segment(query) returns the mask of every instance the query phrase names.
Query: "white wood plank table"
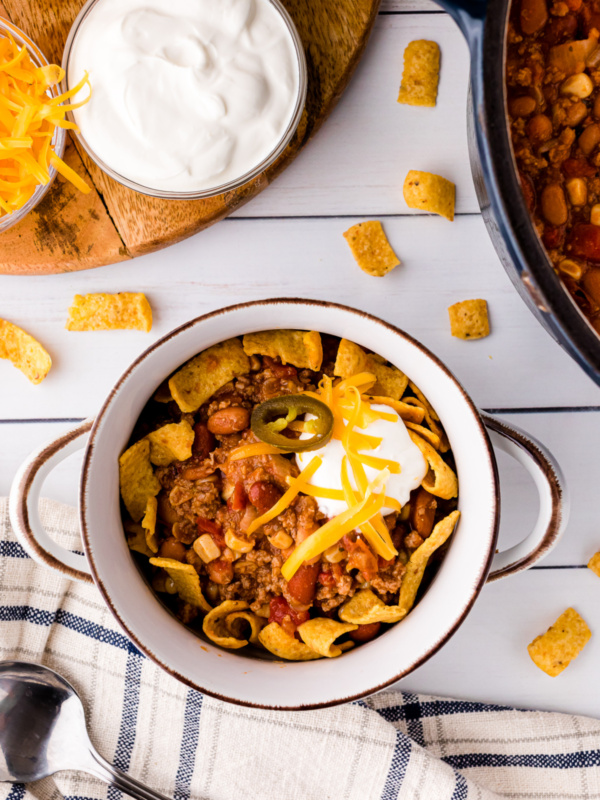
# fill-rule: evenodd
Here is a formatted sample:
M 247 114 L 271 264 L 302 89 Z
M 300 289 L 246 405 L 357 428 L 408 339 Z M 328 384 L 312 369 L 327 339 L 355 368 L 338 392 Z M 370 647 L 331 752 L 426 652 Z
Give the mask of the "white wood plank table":
M 600 545 L 600 524 L 596 507 L 600 442 L 600 392 L 540 327 L 513 289 L 492 247 L 479 214 L 469 168 L 466 141 L 467 49 L 454 23 L 428 0 L 385 0 L 368 51 L 343 99 L 315 140 L 277 182 L 234 217 L 170 249 L 134 261 L 89 272 L 30 278 L 0 277 L 0 316 L 25 327 L 45 344 L 54 356 L 54 367 L 45 383 L 35 388 L 6 362 L 0 363 L 0 495 L 7 494 L 15 470 L 27 453 L 77 420 L 94 414 L 111 385 L 134 357 L 170 329 L 196 315 L 238 301 L 277 296 L 297 296 L 339 301 L 365 309 L 407 330 L 438 354 L 463 382 L 478 405 L 511 420 L 545 442 L 562 463 L 572 494 L 572 517 L 563 540 L 540 567 L 486 587 L 467 621 L 442 651 L 401 683 L 404 689 L 492 702 L 600 715 L 597 675 L 600 662 L 600 580 L 584 566 Z M 129 332 L 77 334 L 64 331 L 66 311 L 75 292 L 145 290 L 156 312 L 152 334 Z M 571 604 L 587 621 L 595 634 L 582 656 L 555 680 L 544 675 L 530 662 L 525 645 Z M 437 40 L 442 48 L 442 74 L 436 110 L 403 107 L 396 103 L 404 46 L 417 37 Z M 365 275 L 354 264 L 342 234 L 354 221 L 380 217 L 403 265 L 381 281 Z M 441 173 L 457 183 L 457 217 L 454 223 L 409 212 L 402 199 L 402 181 L 410 167 Z M 500 455 L 503 500 L 502 549 L 525 535 L 538 509 L 533 486 L 521 468 Z M 450 337 L 446 307 L 467 297 L 486 297 L 491 310 L 492 336 L 479 342 L 463 342 Z M 47 480 L 46 495 L 75 504 L 80 459 L 72 456 Z

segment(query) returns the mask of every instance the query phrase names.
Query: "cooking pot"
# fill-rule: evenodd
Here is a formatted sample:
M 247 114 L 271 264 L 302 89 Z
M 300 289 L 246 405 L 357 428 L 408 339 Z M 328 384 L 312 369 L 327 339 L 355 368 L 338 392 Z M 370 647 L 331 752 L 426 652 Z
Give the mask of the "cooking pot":
M 500 259 L 517 290 L 538 319 L 552 336 L 581 366 L 596 383 L 600 385 L 600 338 L 579 309 L 553 268 L 533 224 L 524 199 L 513 154 L 507 117 L 505 77 L 506 36 L 511 0 L 436 0 L 453 17 L 467 40 L 471 57 L 471 82 L 468 115 L 469 150 L 474 183 L 484 221 Z

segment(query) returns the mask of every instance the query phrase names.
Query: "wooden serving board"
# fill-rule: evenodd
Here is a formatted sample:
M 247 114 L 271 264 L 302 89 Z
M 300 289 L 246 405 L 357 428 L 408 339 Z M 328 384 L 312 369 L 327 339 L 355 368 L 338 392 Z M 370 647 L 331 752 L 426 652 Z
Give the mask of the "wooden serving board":
M 269 169 L 241 188 L 213 198 L 193 201 L 164 200 L 144 196 L 117 183 L 98 168 L 80 147 L 69 140 L 65 155 L 66 162 L 90 181 L 95 189 L 85 196 L 59 176 L 40 205 L 19 224 L 0 235 L 0 274 L 49 274 L 87 269 L 132 258 L 167 246 L 183 239 L 224 218 L 260 192 L 289 164 L 319 128 L 343 92 L 362 54 L 376 17 L 380 0 L 282 0 L 297 25 L 304 44 L 308 68 L 308 92 L 306 108 L 297 131 L 286 151 Z M 50 61 L 60 64 L 64 46 L 71 25 L 85 0 L 0 0 L 0 12 L 25 31 L 40 47 Z

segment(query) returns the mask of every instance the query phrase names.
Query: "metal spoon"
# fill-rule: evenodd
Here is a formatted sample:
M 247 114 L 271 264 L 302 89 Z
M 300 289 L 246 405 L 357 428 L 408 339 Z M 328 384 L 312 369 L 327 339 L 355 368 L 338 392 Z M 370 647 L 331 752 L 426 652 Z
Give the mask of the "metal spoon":
M 62 770 L 80 770 L 94 775 L 138 800 L 170 800 L 163 795 L 150 789 L 111 765 L 98 754 L 91 743 L 87 731 L 83 706 L 75 690 L 65 679 L 47 667 L 23 662 L 7 661 L 0 663 L 0 782 L 33 782 Z

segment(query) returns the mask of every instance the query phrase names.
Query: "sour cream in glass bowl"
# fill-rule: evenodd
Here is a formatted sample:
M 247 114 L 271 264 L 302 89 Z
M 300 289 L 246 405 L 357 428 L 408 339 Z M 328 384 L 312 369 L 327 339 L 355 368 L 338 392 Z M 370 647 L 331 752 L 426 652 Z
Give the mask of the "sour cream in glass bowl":
M 87 70 L 94 93 L 88 105 L 73 112 L 73 118 L 82 131 L 78 138 L 89 156 L 113 179 L 141 193 L 162 198 L 193 199 L 217 195 L 243 185 L 269 167 L 288 145 L 302 116 L 306 95 L 306 65 L 302 44 L 291 17 L 277 0 L 89 0 L 75 21 L 67 41 L 63 62 L 67 87 Z

